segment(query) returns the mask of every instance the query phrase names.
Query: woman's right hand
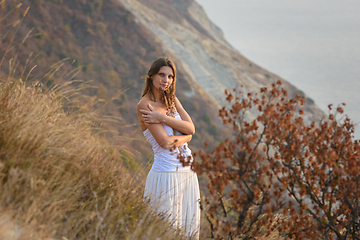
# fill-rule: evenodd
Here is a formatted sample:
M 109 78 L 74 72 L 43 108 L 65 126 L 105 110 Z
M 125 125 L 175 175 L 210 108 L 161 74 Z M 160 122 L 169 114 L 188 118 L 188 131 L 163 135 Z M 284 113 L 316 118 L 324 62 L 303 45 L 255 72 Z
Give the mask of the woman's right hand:
M 147 105 L 149 110 L 140 109 L 141 114 L 142 112 L 142 117 L 145 124 L 149 124 L 160 123 L 164 121 L 164 117 L 166 117 L 165 115 L 159 112 L 152 107 L 150 103 Z

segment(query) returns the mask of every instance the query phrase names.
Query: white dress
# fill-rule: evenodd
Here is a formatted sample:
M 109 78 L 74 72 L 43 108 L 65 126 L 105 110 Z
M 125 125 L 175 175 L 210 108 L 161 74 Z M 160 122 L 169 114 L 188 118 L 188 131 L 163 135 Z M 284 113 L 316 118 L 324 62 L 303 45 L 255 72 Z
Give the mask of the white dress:
M 149 199 L 151 205 L 157 212 L 165 215 L 176 228 L 181 228 L 188 236 L 198 240 L 200 227 L 200 206 L 199 204 L 200 196 L 198 179 L 196 173 L 191 170 L 189 166 L 183 167 L 178 158 L 179 153 L 186 157 L 191 156 L 191 152 L 186 143 L 180 147 L 182 149 L 181 153 L 178 149 L 173 150 L 162 148 L 156 141 L 149 130 L 147 128 L 143 133 L 147 140 L 151 144 L 154 154 L 154 163 L 147 177 L 144 194 L 144 198 Z M 163 123 L 167 135 L 173 135 L 173 129 Z M 180 114 L 175 113 L 175 118 L 181 120 Z

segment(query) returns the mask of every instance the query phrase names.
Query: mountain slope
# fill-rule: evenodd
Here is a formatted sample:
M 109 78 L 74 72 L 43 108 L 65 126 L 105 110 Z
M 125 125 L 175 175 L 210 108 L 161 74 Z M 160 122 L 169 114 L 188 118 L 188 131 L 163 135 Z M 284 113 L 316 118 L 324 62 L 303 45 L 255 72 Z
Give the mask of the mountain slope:
M 136 16 L 137 20 L 150 30 L 163 44 L 163 49 L 172 53 L 190 77 L 189 81 L 192 85 L 196 85 L 210 95 L 212 99 L 218 106 L 222 106 L 226 104 L 223 95 L 225 89 L 232 89 L 243 85 L 247 92 L 257 91 L 262 87 L 270 85 L 280 79 L 290 95 L 294 96 L 301 91 L 283 79 L 258 66 L 244 57 L 226 41 L 220 29 L 215 26 L 207 17 L 201 6 L 194 1 L 189 0 L 164 2 L 160 0 L 143 0 L 139 1 L 133 0 L 120 0 L 124 5 L 130 11 Z M 306 109 L 308 110 L 308 120 L 314 120 L 319 119 L 322 114 L 321 110 L 308 98 Z M 159 5 L 163 9 L 160 12 Z
M 99 120 L 99 124 L 108 129 L 105 133 L 113 143 L 122 146 L 128 154 L 126 158 L 139 163 L 148 164 L 151 151 L 138 126 L 135 108 L 141 94 L 143 82 L 141 76 L 145 75 L 152 62 L 158 57 L 166 55 L 174 59 L 178 69 L 177 95 L 193 119 L 196 126 L 196 132 L 191 143 L 194 151 L 203 146 L 204 140 L 213 147 L 220 141 L 232 135 L 231 130 L 222 126 L 218 117 L 218 108 L 224 104 L 224 88 L 231 89 L 243 84 L 245 91 L 251 92 L 277 81 L 279 77 L 263 69 L 245 58 L 226 41 L 220 29 L 209 20 L 201 7 L 194 0 L 107 0 L 23 0 L 23 5 L 15 10 L 15 14 L 10 16 L 1 22 L 1 41 L 0 50 L 4 59 L 0 69 L 2 76 L 8 76 L 9 59 L 16 63 L 17 69 L 10 74 L 25 81 L 28 71 L 35 67 L 26 81 L 41 81 L 46 89 L 58 81 L 73 81 L 79 79 L 86 84 L 79 85 L 76 81 L 73 85 L 82 88 L 82 97 L 78 105 L 85 110 L 102 106 L 100 116 L 109 116 L 113 121 Z M 308 120 L 318 119 L 321 112 L 308 98 L 306 110 Z M 283 80 L 284 85 L 292 96 L 302 92 Z M 30 9 L 22 23 L 11 29 L 18 17 L 23 15 L 28 5 Z M 6 10 L 10 11 L 18 2 L 14 1 L 8 4 Z M 11 43 L 22 48 L 9 48 Z M 52 68 L 54 74 L 44 75 Z M 31 30 L 28 40 L 21 43 Z M 73 70 L 78 75 L 70 74 Z M 60 64 L 51 66 L 61 60 Z M 30 54 L 31 61 L 27 63 Z

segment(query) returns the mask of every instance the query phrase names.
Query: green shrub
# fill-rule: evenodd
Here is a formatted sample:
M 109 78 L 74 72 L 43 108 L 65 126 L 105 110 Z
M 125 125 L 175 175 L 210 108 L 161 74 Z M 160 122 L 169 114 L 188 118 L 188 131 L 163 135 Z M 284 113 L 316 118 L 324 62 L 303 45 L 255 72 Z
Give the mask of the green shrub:
M 206 113 L 204 114 L 203 114 L 202 118 L 204 122 L 209 123 L 207 124 L 211 124 L 212 121 L 210 116 L 208 116 L 210 115 Z
M 305 98 L 305 103 L 310 104 L 308 105 L 313 105 L 315 103 L 313 99 L 309 98 Z
M 192 137 L 193 140 L 200 140 L 200 138 L 199 134 L 195 133 Z
M 214 136 L 218 135 L 218 127 L 216 125 L 212 125 L 209 130 L 209 133 Z
M 90 13 L 94 12 L 92 11 L 94 10 L 92 5 L 90 4 L 86 4 L 84 8 L 85 12 Z

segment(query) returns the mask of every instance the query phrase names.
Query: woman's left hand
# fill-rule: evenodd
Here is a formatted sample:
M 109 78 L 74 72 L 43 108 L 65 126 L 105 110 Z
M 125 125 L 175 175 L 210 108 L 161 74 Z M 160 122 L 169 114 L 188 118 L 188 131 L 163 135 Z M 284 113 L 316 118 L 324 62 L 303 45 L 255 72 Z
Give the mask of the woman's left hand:
M 150 110 L 146 110 L 140 109 L 140 111 L 142 114 L 143 120 L 145 123 L 146 124 L 161 123 L 163 120 L 165 116 L 165 115 L 157 111 L 149 104 L 148 105 L 148 109 Z

